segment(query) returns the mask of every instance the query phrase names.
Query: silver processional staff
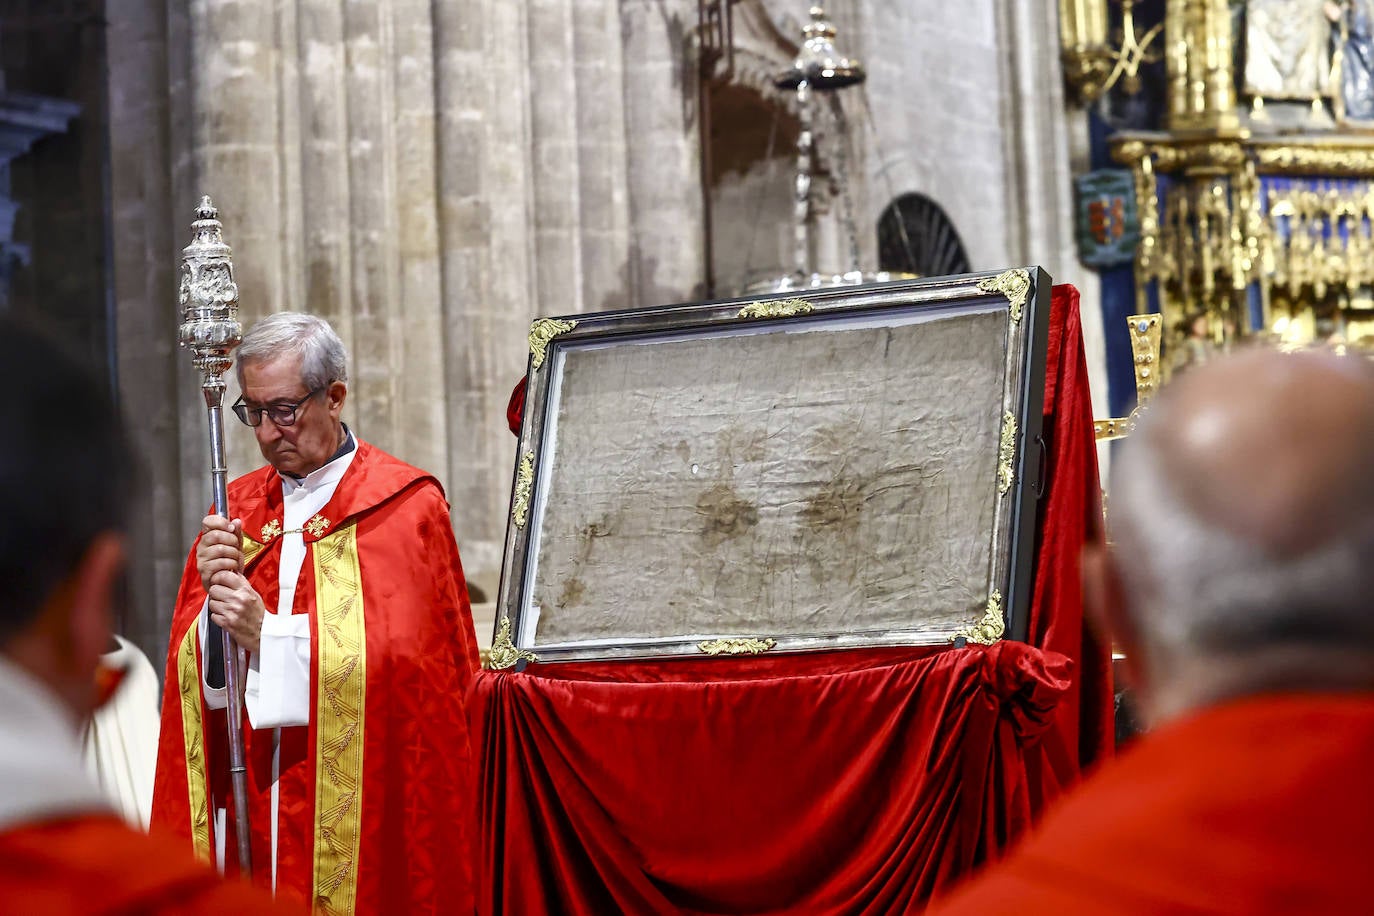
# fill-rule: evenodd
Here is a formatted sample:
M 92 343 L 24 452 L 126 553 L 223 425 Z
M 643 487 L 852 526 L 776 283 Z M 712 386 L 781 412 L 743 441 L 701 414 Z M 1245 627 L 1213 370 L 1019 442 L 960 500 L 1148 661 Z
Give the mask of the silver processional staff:
M 215 514 L 227 519 L 227 464 L 224 445 L 222 405 L 225 386 L 223 375 L 231 367 L 231 351 L 241 342 L 242 328 L 237 319 L 238 289 L 234 281 L 230 247 L 225 244 L 217 211 L 206 195 L 197 209 L 192 227 L 193 241 L 184 249 L 179 292 L 181 319 L 178 336 L 180 346 L 193 352 L 193 364 L 202 374 L 202 388 L 209 419 L 211 474 Z M 206 666 L 207 676 L 218 673 L 212 657 L 218 654 L 222 660 L 223 681 L 226 691 L 231 783 L 234 804 L 238 862 L 244 877 L 252 875 L 242 714 L 241 676 L 246 666 L 243 652 L 227 632 L 210 622 Z

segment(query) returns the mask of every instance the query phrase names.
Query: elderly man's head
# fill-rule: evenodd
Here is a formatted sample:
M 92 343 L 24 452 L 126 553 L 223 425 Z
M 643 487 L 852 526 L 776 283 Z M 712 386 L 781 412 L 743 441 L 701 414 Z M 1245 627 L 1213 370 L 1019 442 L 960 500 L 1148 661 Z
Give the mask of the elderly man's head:
M 302 478 L 327 462 L 344 442 L 341 413 L 347 392 L 347 355 L 342 343 L 328 323 L 314 316 L 282 311 L 258 321 L 244 337 L 236 355 L 236 371 L 242 395 L 234 411 L 253 428 L 263 457 L 279 472 Z
M 1169 386 L 1149 410 L 1113 465 L 1108 521 L 1115 543 L 1111 557 L 1094 547 L 1084 557 L 1089 601 L 1101 608 L 1127 655 L 1148 716 L 1156 722 L 1212 702 L 1264 691 L 1374 687 L 1374 369 L 1363 359 L 1318 352 L 1287 354 L 1257 349 L 1196 369 Z
M 46 685 L 77 718 L 89 714 L 95 699 L 95 671 L 100 655 L 109 648 L 113 619 L 112 607 L 124 565 L 123 533 L 130 501 L 135 466 L 116 408 L 90 373 L 42 336 L 10 320 L 0 319 L 0 468 L 0 654 Z

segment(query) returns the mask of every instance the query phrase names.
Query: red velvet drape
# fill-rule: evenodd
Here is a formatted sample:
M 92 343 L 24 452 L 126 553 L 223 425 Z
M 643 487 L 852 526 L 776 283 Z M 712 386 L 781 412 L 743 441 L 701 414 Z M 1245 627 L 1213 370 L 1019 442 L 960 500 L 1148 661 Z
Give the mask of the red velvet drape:
M 482 913 L 740 913 L 874 914 L 913 911 L 1015 838 L 1049 799 L 1111 740 L 1109 658 L 1084 632 L 1077 568 L 1078 547 L 1098 516 L 1098 488 L 1076 291 L 1060 286 L 1053 296 L 1044 437 L 1051 448 L 1029 645 L 1005 642 L 990 648 L 857 650 L 770 657 L 533 666 L 523 673 L 481 672 L 468 698 L 480 785 Z

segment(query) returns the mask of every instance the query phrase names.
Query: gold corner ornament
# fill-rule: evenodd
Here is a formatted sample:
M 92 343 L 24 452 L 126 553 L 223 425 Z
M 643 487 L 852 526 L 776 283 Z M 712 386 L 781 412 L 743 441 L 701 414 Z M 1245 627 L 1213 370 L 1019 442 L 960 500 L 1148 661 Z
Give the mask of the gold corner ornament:
M 802 299 L 794 299 L 767 301 L 757 301 L 749 304 L 740 309 L 736 317 L 740 319 L 775 318 L 785 318 L 810 313 L 814 310 L 812 304 Z
M 1162 326 L 1162 315 L 1157 313 L 1131 315 L 1127 319 L 1133 355 L 1137 400 L 1136 406 L 1127 417 L 1094 420 L 1094 439 L 1100 442 L 1124 438 L 1134 430 L 1142 411 L 1158 391 L 1162 380 L 1161 344 Z
M 261 533 L 264 543 L 269 542 L 274 538 L 282 534 L 282 526 L 279 520 L 273 519 L 262 527 Z
M 490 670 L 502 670 L 513 667 L 522 659 L 534 663 L 539 660 L 533 652 L 515 647 L 512 637 L 512 625 L 508 616 L 503 616 L 492 646 L 487 654 L 486 667 Z
M 577 323 L 573 320 L 564 320 L 548 318 L 542 318 L 533 322 L 528 338 L 531 356 L 531 364 L 533 369 L 539 369 L 545 361 L 548 345 L 553 338 L 574 329 Z
M 961 638 L 968 642 L 983 645 L 992 645 L 1001 639 L 1005 632 L 1002 597 L 999 590 L 993 590 L 989 596 L 984 615 L 979 622 L 956 632 L 950 642 Z
M 1137 401 L 1137 410 L 1145 406 L 1159 390 L 1161 366 L 1160 362 L 1162 329 L 1162 315 L 1155 313 L 1131 315 L 1127 318 L 1133 355 Z
M 534 452 L 526 452 L 521 458 L 518 466 L 512 510 L 512 518 L 517 528 L 523 528 L 527 520 L 532 488 L 534 472 Z
M 1009 412 L 1004 412 L 1000 436 L 998 464 L 997 472 L 998 476 L 998 489 L 999 495 L 1005 495 L 1011 488 L 1015 480 L 1014 462 L 1016 450 L 1017 424 L 1015 416 Z
M 990 293 L 1000 293 L 1008 299 L 1010 320 L 1013 325 L 1019 324 L 1032 285 L 1028 270 L 1018 268 L 1006 271 L 993 278 L 986 278 L 978 282 L 977 286 L 982 291 Z
M 699 642 L 696 647 L 703 653 L 709 655 L 737 655 L 746 654 L 757 655 L 772 649 L 776 646 L 776 640 L 769 638 L 722 638 Z

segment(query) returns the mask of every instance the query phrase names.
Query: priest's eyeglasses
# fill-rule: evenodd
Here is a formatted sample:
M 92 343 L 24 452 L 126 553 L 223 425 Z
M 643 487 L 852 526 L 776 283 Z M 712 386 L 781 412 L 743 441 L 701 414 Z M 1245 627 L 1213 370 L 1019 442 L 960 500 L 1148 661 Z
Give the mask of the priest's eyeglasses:
M 251 427 L 257 427 L 261 425 L 264 415 L 279 427 L 293 426 L 297 418 L 297 412 L 304 404 L 327 388 L 327 384 L 311 391 L 296 403 L 274 403 L 261 408 L 249 408 L 240 395 L 231 408 L 241 422 Z

